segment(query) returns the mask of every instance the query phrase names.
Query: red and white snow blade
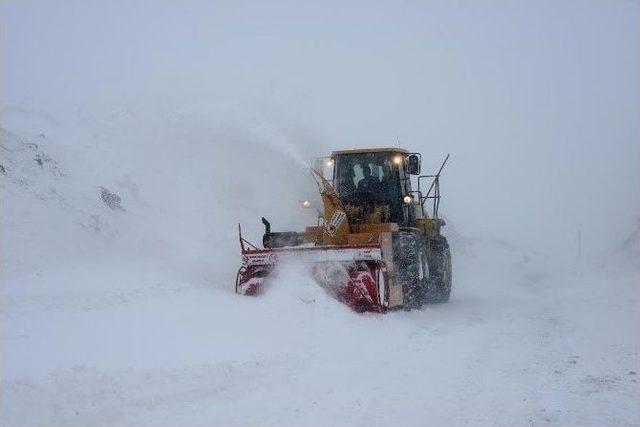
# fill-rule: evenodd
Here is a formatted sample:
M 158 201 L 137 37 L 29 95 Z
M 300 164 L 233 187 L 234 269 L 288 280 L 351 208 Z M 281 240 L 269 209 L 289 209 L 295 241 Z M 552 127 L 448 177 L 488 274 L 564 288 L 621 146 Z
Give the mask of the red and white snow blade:
M 345 303 L 358 312 L 370 311 L 383 312 L 387 310 L 389 293 L 387 275 L 383 260 L 381 246 L 377 244 L 330 246 L 300 246 L 264 249 L 260 249 L 243 238 L 239 227 L 239 236 L 242 255 L 242 264 L 237 274 L 235 291 L 239 294 L 254 296 L 260 294 L 264 289 L 264 285 L 269 276 L 279 264 L 293 262 L 308 265 L 314 279 L 332 296 Z

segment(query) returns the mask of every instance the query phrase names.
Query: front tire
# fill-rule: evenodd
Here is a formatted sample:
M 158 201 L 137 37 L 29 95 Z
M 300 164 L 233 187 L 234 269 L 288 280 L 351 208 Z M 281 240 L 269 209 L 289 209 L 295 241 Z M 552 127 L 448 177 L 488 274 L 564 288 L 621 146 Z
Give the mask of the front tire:
M 403 305 L 405 310 L 420 309 L 424 301 L 424 292 L 427 272 L 425 271 L 427 267 L 424 262 L 425 242 L 424 236 L 420 232 L 406 231 L 393 232 L 393 250 L 394 268 L 393 279 L 394 283 L 401 283 L 403 290 Z

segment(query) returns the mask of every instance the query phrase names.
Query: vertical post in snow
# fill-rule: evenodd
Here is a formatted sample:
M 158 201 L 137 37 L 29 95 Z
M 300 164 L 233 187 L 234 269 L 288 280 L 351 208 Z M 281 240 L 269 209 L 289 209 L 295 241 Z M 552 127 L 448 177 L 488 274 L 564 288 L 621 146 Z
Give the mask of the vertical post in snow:
M 578 231 L 578 256 L 577 258 L 579 262 L 581 261 L 582 249 L 582 232 L 580 228 Z

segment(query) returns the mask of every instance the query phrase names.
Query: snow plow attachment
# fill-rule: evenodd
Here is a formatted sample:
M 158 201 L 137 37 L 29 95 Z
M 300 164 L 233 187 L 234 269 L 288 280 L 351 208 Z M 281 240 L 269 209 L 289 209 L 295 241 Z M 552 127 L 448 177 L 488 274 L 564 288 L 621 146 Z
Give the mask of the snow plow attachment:
M 387 306 L 386 271 L 383 260 L 381 246 L 377 244 L 330 246 L 312 246 L 260 249 L 243 238 L 239 226 L 239 236 L 242 254 L 242 264 L 236 276 L 236 294 L 257 296 L 264 290 L 264 283 L 278 264 L 290 262 L 303 264 L 309 267 L 314 279 L 333 297 L 345 303 L 358 312 L 367 311 L 383 312 Z

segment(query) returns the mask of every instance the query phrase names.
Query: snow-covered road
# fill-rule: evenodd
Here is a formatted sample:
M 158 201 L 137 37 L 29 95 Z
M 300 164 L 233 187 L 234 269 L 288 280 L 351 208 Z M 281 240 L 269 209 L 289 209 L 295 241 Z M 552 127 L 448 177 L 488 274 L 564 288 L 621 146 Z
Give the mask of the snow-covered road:
M 417 311 L 358 315 L 328 297 L 297 266 L 286 266 L 263 298 L 234 296 L 231 283 L 190 284 L 168 269 L 123 262 L 80 266 L 20 275 L 3 284 L 2 329 L 2 425 L 493 425 L 638 425 L 640 389 L 637 382 L 639 341 L 636 328 L 640 321 L 637 277 L 620 274 L 612 276 L 594 268 L 554 274 L 536 270 L 503 248 L 481 251 L 460 251 L 455 254 L 455 287 L 451 302 Z

